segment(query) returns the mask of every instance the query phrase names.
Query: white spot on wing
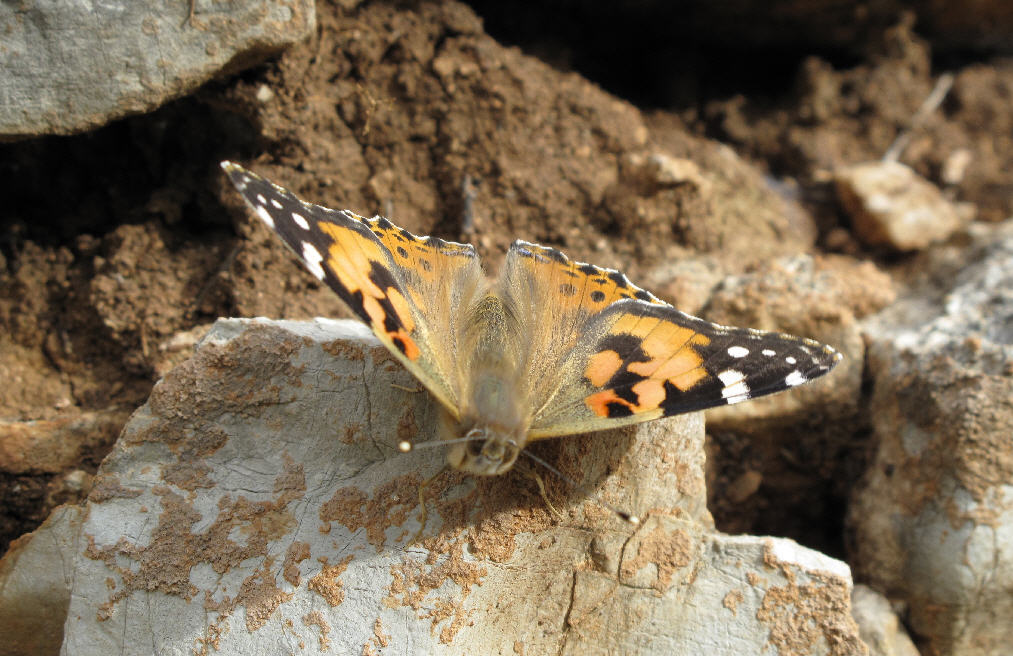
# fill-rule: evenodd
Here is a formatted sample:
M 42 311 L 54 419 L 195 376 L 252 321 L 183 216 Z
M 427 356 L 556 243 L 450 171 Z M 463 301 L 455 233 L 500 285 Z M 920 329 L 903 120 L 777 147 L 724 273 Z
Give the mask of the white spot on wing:
M 270 201 L 273 206 L 278 209 L 280 209 L 283 207 L 281 203 L 276 199 L 272 198 Z
M 794 357 L 790 356 L 789 356 L 785 358 L 785 360 L 788 364 L 795 365 L 797 361 Z
M 262 205 L 266 205 L 267 201 L 265 197 L 261 194 L 258 193 L 256 196 L 256 200 Z
M 728 404 L 737 403 L 748 399 L 750 390 L 746 383 L 744 374 L 735 370 L 726 370 L 718 374 L 718 377 L 725 386 L 722 391 L 722 396 Z
M 785 384 L 791 387 L 799 385 L 806 382 L 808 380 L 797 369 L 788 375 L 785 379 Z
M 324 271 L 321 265 L 322 256 L 318 250 L 311 244 L 307 242 L 303 242 L 303 246 L 302 257 L 307 267 L 314 276 L 321 280 L 324 278 Z
M 309 224 L 305 218 L 301 215 L 295 212 L 291 214 L 293 220 L 298 226 L 304 230 L 309 230 Z
M 263 222 L 273 229 L 275 228 L 275 223 L 273 218 L 264 206 L 257 206 L 255 209 L 256 214 L 261 218 Z
M 744 380 L 745 376 L 741 372 L 734 370 L 726 370 L 718 374 L 718 377 L 725 386 L 733 385 Z
M 749 354 L 749 349 L 739 346 L 732 346 L 727 349 L 728 355 L 734 358 L 743 358 Z
M 776 352 L 770 349 L 765 349 L 761 351 L 762 355 L 769 357 L 776 355 Z

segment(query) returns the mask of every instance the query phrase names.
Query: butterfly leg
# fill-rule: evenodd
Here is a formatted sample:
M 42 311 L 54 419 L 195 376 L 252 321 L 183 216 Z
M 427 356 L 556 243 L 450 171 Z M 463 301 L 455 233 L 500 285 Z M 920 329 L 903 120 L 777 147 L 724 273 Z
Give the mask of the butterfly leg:
M 420 508 L 420 518 L 419 516 L 420 527 L 405 546 L 407 547 L 416 544 L 420 539 L 425 529 L 428 518 L 428 510 L 425 499 L 425 492 L 428 487 L 434 480 L 448 471 L 449 467 L 445 466 L 435 474 L 421 483 L 418 490 L 418 500 Z
M 541 498 L 553 515 L 560 521 L 564 521 L 564 517 L 552 504 L 548 497 L 544 481 L 538 473 L 529 469 L 525 468 L 524 473 L 535 481 L 539 490 Z

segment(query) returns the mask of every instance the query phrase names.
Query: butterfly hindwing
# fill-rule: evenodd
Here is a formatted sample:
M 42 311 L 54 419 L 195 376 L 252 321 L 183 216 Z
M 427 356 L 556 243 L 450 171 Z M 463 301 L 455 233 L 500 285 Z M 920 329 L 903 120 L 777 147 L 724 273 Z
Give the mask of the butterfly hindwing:
M 459 406 L 456 317 L 483 285 L 481 269 L 474 247 L 429 237 L 418 237 L 381 217 L 367 219 L 348 211 L 337 211 L 302 201 L 292 193 L 232 163 L 224 161 L 222 167 L 256 215 L 282 238 L 314 276 L 331 287 L 355 314 L 364 320 L 387 348 L 455 415 Z
M 504 281 L 517 306 L 534 313 L 532 325 L 555 325 L 561 321 L 570 326 L 567 338 L 557 335 L 534 345 L 530 366 L 535 376 L 541 371 L 557 372 L 533 388 L 530 401 L 534 410 L 529 436 L 534 439 L 609 428 L 746 400 L 792 387 L 828 372 L 841 357 L 837 352 L 814 341 L 776 333 L 721 326 L 683 313 L 632 284 L 624 275 L 616 271 L 571 261 L 557 250 L 517 241 L 508 255 Z M 572 295 L 558 294 L 558 285 L 570 285 L 575 290 Z M 558 296 L 556 304 L 549 302 L 548 295 Z

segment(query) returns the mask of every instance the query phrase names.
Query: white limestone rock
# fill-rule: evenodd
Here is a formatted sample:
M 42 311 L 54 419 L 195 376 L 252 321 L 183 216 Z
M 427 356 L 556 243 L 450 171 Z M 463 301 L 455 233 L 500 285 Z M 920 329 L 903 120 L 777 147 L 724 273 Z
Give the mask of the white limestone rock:
M 521 465 L 505 476 L 480 478 L 445 471 L 442 448 L 398 454 L 398 440 L 430 438 L 437 418 L 430 398 L 360 323 L 343 321 L 283 322 L 220 319 L 190 360 L 166 375 L 134 416 L 98 474 L 77 545 L 67 549 L 73 569 L 62 653 L 69 655 L 179 653 L 254 654 L 393 653 L 649 653 L 866 654 L 849 611 L 851 575 L 846 565 L 784 539 L 721 535 L 714 531 L 705 503 L 702 414 L 694 413 L 629 429 L 543 442 L 531 448 L 607 501 L 644 517 L 640 527 L 629 526 L 599 503 L 542 472 L 548 497 L 562 518 L 551 513 Z M 435 475 L 425 492 L 429 516 L 418 543 L 409 543 L 419 526 L 418 486 Z

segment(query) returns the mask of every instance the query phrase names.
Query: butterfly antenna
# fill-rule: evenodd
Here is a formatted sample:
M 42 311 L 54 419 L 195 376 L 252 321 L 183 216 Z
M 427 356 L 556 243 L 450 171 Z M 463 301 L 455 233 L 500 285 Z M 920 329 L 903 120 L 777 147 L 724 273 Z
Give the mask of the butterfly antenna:
M 589 489 L 587 486 L 581 484 L 567 476 L 543 459 L 530 452 L 530 450 L 524 449 L 521 452 L 534 461 L 586 496 L 594 499 L 598 504 L 617 515 L 624 520 L 634 525 L 639 525 L 640 519 L 638 516 L 623 510 L 599 498 L 597 494 Z
M 401 440 L 398 444 L 398 449 L 403 453 L 407 453 L 417 449 L 432 448 L 471 441 L 482 440 L 481 436 L 466 437 L 461 438 L 446 440 L 437 439 L 433 440 L 429 440 L 416 445 L 416 444 L 408 440 Z

